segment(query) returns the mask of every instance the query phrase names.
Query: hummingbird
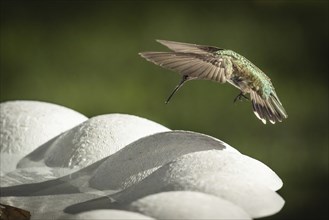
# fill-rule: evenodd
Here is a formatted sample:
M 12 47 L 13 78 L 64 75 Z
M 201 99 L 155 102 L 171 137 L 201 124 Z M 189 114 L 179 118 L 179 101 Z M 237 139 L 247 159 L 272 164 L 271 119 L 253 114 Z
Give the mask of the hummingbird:
M 139 55 L 151 62 L 164 68 L 177 72 L 181 75 L 181 79 L 179 83 L 172 92 L 166 101 L 167 104 L 173 96 L 187 81 L 199 79 L 206 80 L 211 80 L 219 83 L 223 83 L 227 82 L 241 91 L 234 100 L 235 101 L 244 99 L 251 100 L 253 111 L 257 118 L 261 120 L 264 124 L 268 121 L 274 124 L 280 122 L 288 116 L 276 93 L 270 78 L 255 65 L 243 56 L 231 50 L 211 46 L 186 43 L 163 40 L 155 40 L 170 49 L 170 52 L 141 52 Z

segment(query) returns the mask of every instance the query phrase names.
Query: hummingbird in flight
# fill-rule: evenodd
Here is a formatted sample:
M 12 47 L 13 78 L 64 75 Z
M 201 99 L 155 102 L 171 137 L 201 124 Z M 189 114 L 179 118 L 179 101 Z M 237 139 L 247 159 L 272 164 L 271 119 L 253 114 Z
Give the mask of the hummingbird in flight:
M 243 56 L 231 50 L 210 46 L 185 43 L 163 40 L 156 40 L 161 44 L 172 50 L 169 52 L 143 52 L 139 53 L 142 57 L 151 62 L 164 68 L 177 72 L 182 76 L 181 80 L 167 99 L 166 103 L 168 103 L 172 97 L 182 86 L 185 82 L 198 79 L 209 80 L 221 83 L 227 82 L 241 91 L 234 100 L 234 102 L 243 98 L 248 99 L 247 95 L 249 95 L 252 105 L 253 111 L 257 118 L 261 120 L 264 124 L 268 121 L 274 124 L 280 122 L 288 116 L 276 93 L 273 85 L 269 77 L 255 65 Z

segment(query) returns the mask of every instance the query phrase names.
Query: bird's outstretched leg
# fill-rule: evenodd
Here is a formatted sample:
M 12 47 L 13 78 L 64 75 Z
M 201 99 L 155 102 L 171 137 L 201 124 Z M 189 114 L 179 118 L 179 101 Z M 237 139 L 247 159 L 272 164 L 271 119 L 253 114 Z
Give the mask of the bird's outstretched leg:
M 235 103 L 237 100 L 241 101 L 242 99 L 242 97 L 248 100 L 250 99 L 246 96 L 245 97 L 245 93 L 241 92 L 236 96 L 236 97 L 233 102 Z
M 181 80 L 177 86 L 175 88 L 168 98 L 165 102 L 165 104 L 168 104 L 173 95 L 179 90 L 179 88 L 190 78 L 186 75 L 183 75 L 182 79 Z

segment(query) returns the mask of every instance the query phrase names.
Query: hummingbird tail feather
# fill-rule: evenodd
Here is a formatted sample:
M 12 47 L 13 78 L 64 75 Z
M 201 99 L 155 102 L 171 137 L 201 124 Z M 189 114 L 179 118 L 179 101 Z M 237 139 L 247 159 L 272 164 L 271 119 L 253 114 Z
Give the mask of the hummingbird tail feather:
M 260 119 L 265 125 L 267 120 L 268 120 L 273 124 L 277 123 L 275 122 L 280 122 L 284 119 L 288 117 L 288 116 L 277 96 L 275 93 L 271 93 L 271 94 L 267 100 L 264 99 L 255 92 L 251 92 L 251 97 L 253 110 L 256 117 Z
M 282 104 L 278 98 L 275 92 L 273 93 L 271 93 L 270 99 L 271 103 L 275 108 L 276 112 L 281 116 L 281 119 L 286 119 L 288 116 Z

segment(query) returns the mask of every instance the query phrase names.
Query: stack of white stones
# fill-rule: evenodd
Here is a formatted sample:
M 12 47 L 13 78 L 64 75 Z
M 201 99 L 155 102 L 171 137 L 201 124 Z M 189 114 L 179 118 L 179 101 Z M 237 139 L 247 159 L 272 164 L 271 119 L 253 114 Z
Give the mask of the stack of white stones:
M 173 131 L 157 123 L 135 116 L 123 114 L 110 114 L 98 116 L 89 119 L 81 114 L 70 109 L 53 104 L 34 101 L 8 101 L 0 104 L 1 197 L 0 202 L 30 211 L 33 219 L 209 219 L 248 219 L 264 217 L 277 213 L 284 206 L 284 200 L 275 192 L 282 187 L 282 181 L 271 169 L 261 162 L 242 154 L 227 144 L 210 136 L 189 131 Z

